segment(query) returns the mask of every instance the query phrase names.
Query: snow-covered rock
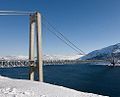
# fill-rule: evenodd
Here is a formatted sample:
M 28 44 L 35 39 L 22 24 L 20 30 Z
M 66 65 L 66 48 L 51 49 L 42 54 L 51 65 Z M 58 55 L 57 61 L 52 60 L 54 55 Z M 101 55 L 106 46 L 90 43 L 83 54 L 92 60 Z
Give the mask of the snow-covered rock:
M 120 43 L 113 45 L 97 50 L 93 51 L 86 55 L 80 58 L 83 60 L 92 59 L 97 59 L 102 60 L 108 57 L 111 57 L 112 52 L 113 53 L 117 55 L 119 58 L 120 56 Z
M 75 91 L 76 90 L 66 88 L 61 86 L 57 86 L 41 82 L 30 81 L 26 80 L 22 80 L 12 79 L 0 76 L 0 97 L 104 97 L 106 96 L 96 95 L 98 94 L 87 93 Z

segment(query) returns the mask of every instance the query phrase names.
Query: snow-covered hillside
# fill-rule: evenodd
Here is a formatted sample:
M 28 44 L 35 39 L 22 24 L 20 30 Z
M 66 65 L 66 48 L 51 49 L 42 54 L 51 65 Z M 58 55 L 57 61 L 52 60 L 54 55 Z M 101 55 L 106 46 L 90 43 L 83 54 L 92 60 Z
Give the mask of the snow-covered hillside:
M 83 56 L 81 55 L 43 55 L 43 60 L 75 60 L 80 58 L 81 57 Z M 0 60 L 28 60 L 28 56 L 2 56 L 1 55 Z
M 82 60 L 93 59 L 105 59 L 106 57 L 110 57 L 112 53 L 116 53 L 120 58 L 120 43 L 113 45 L 97 50 L 93 51 L 85 56 L 81 57 Z
M 101 96 L 96 94 L 88 93 L 80 92 L 70 89 L 60 86 L 57 86 L 45 83 L 32 81 L 24 80 L 22 80 L 12 79 L 0 76 L 0 97 L 104 97 L 106 96 Z
M 0 60 L 28 60 L 28 56 L 0 56 Z
M 43 58 L 43 60 L 74 60 L 78 59 L 84 55 L 44 55 Z

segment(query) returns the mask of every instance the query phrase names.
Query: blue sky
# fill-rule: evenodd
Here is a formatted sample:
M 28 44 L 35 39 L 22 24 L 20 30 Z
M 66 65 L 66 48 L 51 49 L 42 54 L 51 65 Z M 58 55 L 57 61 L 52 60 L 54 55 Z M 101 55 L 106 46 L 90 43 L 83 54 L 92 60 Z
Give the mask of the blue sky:
M 1 0 L 0 3 L 0 10 L 13 10 L 34 11 L 39 11 L 43 14 L 42 15 L 46 16 L 47 20 L 61 32 L 86 53 L 90 52 L 90 51 L 94 50 L 114 44 L 119 43 L 120 41 L 120 0 Z M 29 17 L 25 16 L 17 16 L 19 17 L 13 16 L 0 16 L 0 55 L 26 55 L 28 54 L 29 32 Z M 43 27 L 43 53 L 46 54 L 74 54 L 75 52 L 70 48 L 63 43 Z

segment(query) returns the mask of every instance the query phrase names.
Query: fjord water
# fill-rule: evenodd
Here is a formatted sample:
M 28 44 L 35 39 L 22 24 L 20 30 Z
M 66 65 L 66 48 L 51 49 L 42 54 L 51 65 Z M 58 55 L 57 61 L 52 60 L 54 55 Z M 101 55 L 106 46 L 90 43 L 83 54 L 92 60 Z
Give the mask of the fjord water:
M 48 65 L 44 66 L 44 81 L 50 83 L 58 85 L 63 86 L 74 89 L 81 91 L 94 93 L 98 94 L 105 95 L 112 97 L 120 97 L 120 67 L 114 67 L 99 65 L 81 64 L 76 64 L 78 65 L 72 64 L 74 65 Z M 0 68 L 0 75 L 7 76 L 7 77 L 23 79 L 28 79 L 28 76 L 29 68 L 25 67 L 19 67 L 15 68 Z M 38 79 L 36 74 L 36 80 Z

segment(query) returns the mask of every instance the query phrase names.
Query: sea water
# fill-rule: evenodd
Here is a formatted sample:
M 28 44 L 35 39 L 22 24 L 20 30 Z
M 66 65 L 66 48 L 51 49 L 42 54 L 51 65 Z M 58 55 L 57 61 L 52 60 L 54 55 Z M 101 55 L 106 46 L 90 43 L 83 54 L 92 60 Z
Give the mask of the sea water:
M 74 89 L 80 91 L 93 93 L 110 96 L 111 97 L 120 97 L 120 67 L 116 67 L 100 65 L 88 64 L 76 64 L 78 65 L 73 64 L 71 65 L 46 65 L 43 67 L 44 71 L 44 80 L 45 82 L 57 85 L 63 86 Z M 0 75 L 1 75 L 13 78 L 22 79 L 28 79 L 29 68 L 27 67 L 17 67 L 15 68 L 0 68 Z M 38 79 L 37 74 L 37 70 L 36 72 L 35 77 L 36 81 Z

